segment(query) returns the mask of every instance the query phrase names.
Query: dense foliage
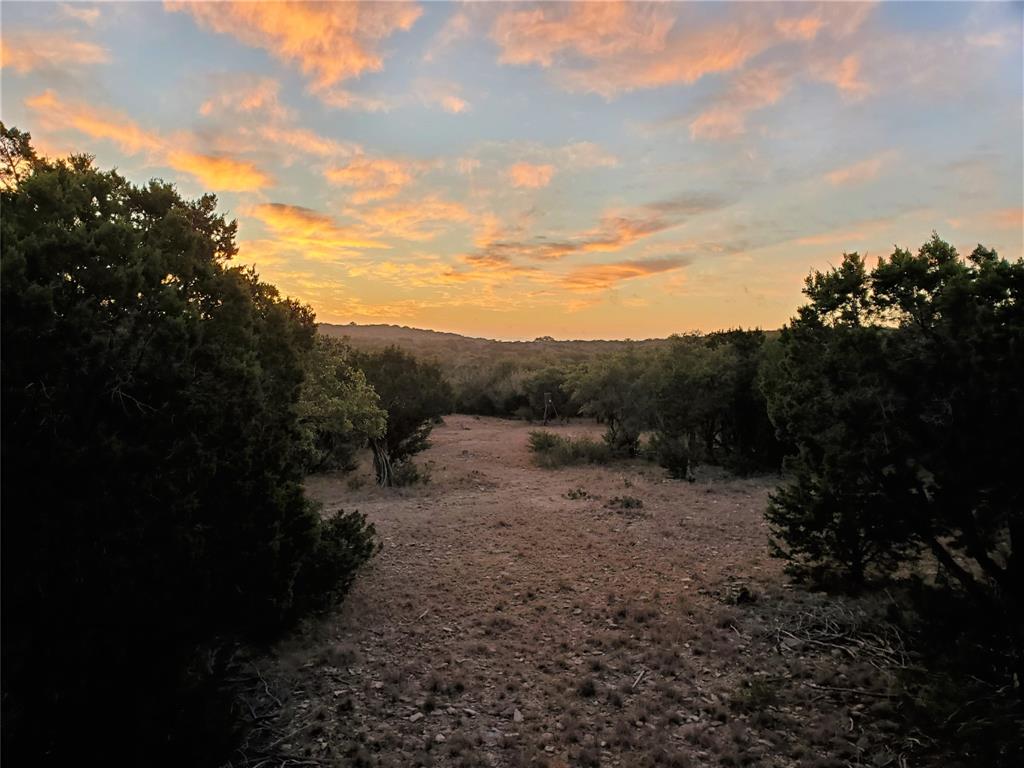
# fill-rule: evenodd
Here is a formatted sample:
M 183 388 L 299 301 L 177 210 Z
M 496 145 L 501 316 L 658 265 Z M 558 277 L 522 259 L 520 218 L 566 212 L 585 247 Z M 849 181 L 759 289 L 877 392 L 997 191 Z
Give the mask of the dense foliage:
M 577 402 L 581 413 L 595 416 L 606 425 L 605 440 L 611 450 L 621 455 L 634 456 L 638 453 L 641 433 L 650 426 L 653 413 L 652 390 L 647 374 L 651 367 L 650 357 L 633 348 L 620 353 L 606 356 L 575 370 L 567 377 L 573 400 Z
M 250 270 L 231 266 L 236 225 L 217 214 L 214 196 L 184 201 L 171 185 L 156 181 L 137 188 L 116 173 L 97 170 L 87 156 L 52 162 L 35 159 L 27 135 L 3 128 L 2 254 L 3 536 L 3 707 L 5 756 L 29 764 L 77 762 L 105 732 L 117 731 L 117 763 L 198 765 L 215 758 L 225 722 L 215 714 L 209 692 L 234 641 L 265 637 L 344 592 L 358 567 L 374 551 L 373 531 L 357 513 L 323 521 L 300 487 L 307 461 L 314 410 L 335 405 L 300 399 L 304 378 L 317 364 L 313 316 L 308 308 L 281 297 Z M 347 380 L 365 402 L 369 396 L 359 378 Z M 341 412 L 373 411 L 368 402 Z
M 377 352 L 360 352 L 353 355 L 353 361 L 361 370 L 380 398 L 380 404 L 387 414 L 386 427 L 382 435 L 371 440 L 377 481 L 382 485 L 391 486 L 398 477 L 414 477 L 408 470 L 395 474 L 404 465 L 411 465 L 411 457 L 427 447 L 434 422 L 451 410 L 452 392 L 438 365 L 421 359 L 396 347 L 389 347 Z
M 685 477 L 693 462 L 721 464 L 740 472 L 778 470 L 783 451 L 768 417 L 758 378 L 768 343 L 762 331 L 735 330 L 703 336 L 674 337 L 670 348 L 662 352 L 651 381 L 654 402 L 652 448 L 657 460 L 675 476 Z
M 782 333 L 781 354 L 764 376 L 772 419 L 798 449 L 788 463 L 791 479 L 773 496 L 769 517 L 778 551 L 799 568 L 819 569 L 837 565 L 858 581 L 874 570 L 884 574 L 926 551 L 971 595 L 1011 617 L 1020 630 L 1024 593 L 1022 484 L 1016 479 L 1024 460 L 1024 336 L 1024 261 L 1008 262 L 980 245 L 966 260 L 935 235 L 915 254 L 899 249 L 868 271 L 861 256 L 848 254 L 838 268 L 809 276 L 805 292 L 810 301 Z
M 319 335 L 306 360 L 304 380 L 297 410 L 305 455 L 305 465 L 310 472 L 331 469 L 353 470 L 357 451 L 369 441 L 384 436 L 388 414 L 380 407 L 379 396 L 367 381 L 364 373 L 352 361 L 352 351 L 337 339 Z

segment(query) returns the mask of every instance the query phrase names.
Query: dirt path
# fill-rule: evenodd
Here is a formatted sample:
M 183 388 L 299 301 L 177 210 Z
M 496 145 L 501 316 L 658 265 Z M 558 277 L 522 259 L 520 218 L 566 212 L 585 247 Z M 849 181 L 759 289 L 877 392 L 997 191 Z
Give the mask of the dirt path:
M 309 491 L 329 508 L 360 509 L 375 524 L 384 544 L 337 615 L 283 647 L 269 673 L 287 689 L 281 749 L 312 764 L 408 766 L 624 765 L 825 765 L 851 754 L 850 711 L 841 700 L 809 701 L 796 677 L 835 681 L 806 667 L 806 657 L 774 648 L 769 609 L 782 590 L 781 566 L 768 557 L 764 511 L 771 479 L 736 479 L 709 470 L 692 483 L 668 479 L 662 470 L 645 462 L 552 470 L 532 467 L 527 447 L 528 424 L 454 415 L 433 433 L 433 446 L 417 461 L 432 468 L 431 483 L 406 489 L 353 488 L 348 476 L 323 475 L 309 480 Z M 600 434 L 596 425 L 552 426 L 561 434 Z M 609 506 L 613 498 L 639 498 L 642 508 L 622 509 Z

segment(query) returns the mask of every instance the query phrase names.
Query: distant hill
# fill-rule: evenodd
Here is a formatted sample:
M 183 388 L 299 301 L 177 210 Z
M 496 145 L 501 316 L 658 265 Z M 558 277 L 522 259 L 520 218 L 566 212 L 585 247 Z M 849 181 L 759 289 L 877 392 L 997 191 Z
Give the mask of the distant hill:
M 498 356 L 527 354 L 531 356 L 538 355 L 552 359 L 563 358 L 579 359 L 632 346 L 650 346 L 664 344 L 666 339 L 651 339 L 635 341 L 621 340 L 557 340 L 546 336 L 532 341 L 502 341 L 395 325 L 374 324 L 364 325 L 350 324 L 344 325 L 321 323 L 318 330 L 325 335 L 347 339 L 351 346 L 358 349 L 379 349 L 393 344 L 419 354 L 445 358 L 458 358 L 475 357 L 479 355 Z

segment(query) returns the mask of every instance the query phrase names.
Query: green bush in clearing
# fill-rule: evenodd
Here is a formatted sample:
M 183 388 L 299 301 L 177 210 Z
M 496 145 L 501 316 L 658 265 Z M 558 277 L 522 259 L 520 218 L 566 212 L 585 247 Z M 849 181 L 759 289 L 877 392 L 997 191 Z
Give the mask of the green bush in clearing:
M 612 458 L 612 452 L 607 444 L 586 438 L 567 438 L 548 432 L 538 430 L 530 433 L 529 440 L 529 448 L 535 455 L 535 460 L 538 465 L 545 468 L 555 468 L 569 465 L 591 463 L 606 463 Z

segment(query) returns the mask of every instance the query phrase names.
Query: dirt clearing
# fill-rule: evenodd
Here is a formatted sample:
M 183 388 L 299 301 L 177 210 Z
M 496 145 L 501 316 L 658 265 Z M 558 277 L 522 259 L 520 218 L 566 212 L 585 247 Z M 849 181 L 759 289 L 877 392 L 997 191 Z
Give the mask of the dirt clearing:
M 644 461 L 543 471 L 531 464 L 525 423 L 454 415 L 432 433 L 433 446 L 416 460 L 432 472 L 429 484 L 389 491 L 336 474 L 311 478 L 307 489 L 329 509 L 360 509 L 376 526 L 384 545 L 338 612 L 279 647 L 262 672 L 281 707 L 261 721 L 251 743 L 262 742 L 261 753 L 295 765 L 468 766 L 896 765 L 913 746 L 896 737 L 889 668 L 898 639 L 878 643 L 877 653 L 828 639 L 827 628 L 864 619 L 857 606 L 787 589 L 780 564 L 768 556 L 767 531 L 762 515 L 775 478 L 740 479 L 706 468 L 693 483 L 669 479 L 663 470 Z M 559 434 L 600 436 L 600 427 L 590 424 L 551 426 Z

